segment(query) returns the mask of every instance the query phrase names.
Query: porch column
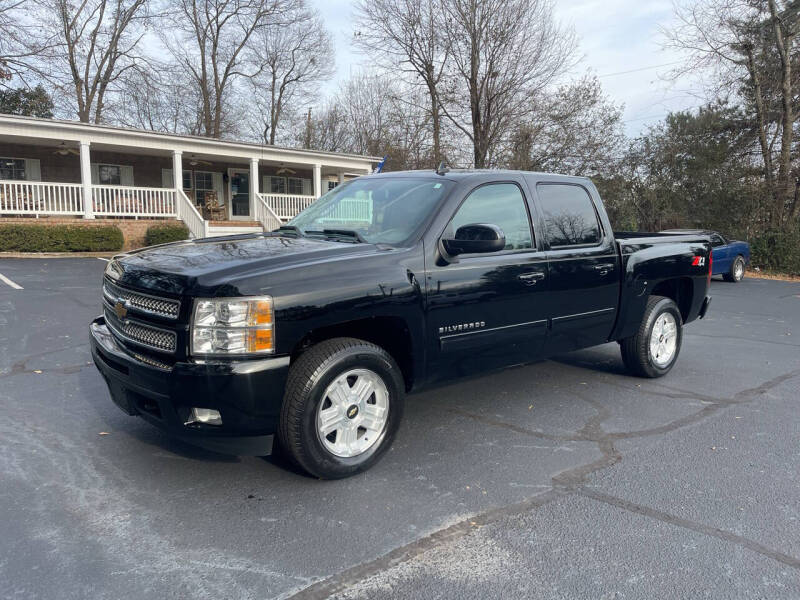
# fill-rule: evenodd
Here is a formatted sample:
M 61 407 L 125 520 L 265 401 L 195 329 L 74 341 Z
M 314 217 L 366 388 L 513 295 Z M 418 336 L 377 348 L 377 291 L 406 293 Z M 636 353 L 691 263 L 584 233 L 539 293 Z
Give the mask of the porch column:
M 321 178 L 321 164 L 314 164 L 313 169 L 313 179 L 314 193 L 316 198 L 318 198 L 322 195 Z
M 81 140 L 80 143 L 80 165 L 81 179 L 84 207 L 84 219 L 94 219 L 91 173 L 90 152 L 90 142 Z
M 182 151 L 173 150 L 173 186 L 176 190 L 181 190 L 183 185 L 182 166 Z
M 251 219 L 256 219 L 256 203 L 258 200 L 257 196 L 259 189 L 259 158 L 250 158 L 250 165 L 249 190 L 249 214 Z
M 345 180 L 344 175 L 344 171 L 339 171 L 337 175 L 338 175 L 338 185 L 339 185 L 343 184 Z

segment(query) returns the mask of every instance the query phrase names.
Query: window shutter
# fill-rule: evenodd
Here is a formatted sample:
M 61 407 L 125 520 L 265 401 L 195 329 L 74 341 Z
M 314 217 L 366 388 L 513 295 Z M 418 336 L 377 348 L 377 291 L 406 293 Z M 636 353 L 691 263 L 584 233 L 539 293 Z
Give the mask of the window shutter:
M 172 169 L 162 169 L 162 188 L 174 188 L 173 171 Z
M 134 186 L 134 181 L 133 166 L 125 165 L 120 167 L 120 184 L 124 186 Z
M 220 172 L 213 172 L 212 174 L 213 188 L 217 193 L 218 202 L 220 206 L 224 204 L 224 195 L 223 174 Z
M 41 181 L 40 159 L 25 159 L 25 171 L 26 179 L 30 181 Z
M 313 184 L 312 179 L 302 179 L 302 191 L 303 195 L 314 195 Z
M 99 169 L 98 164 L 94 163 L 90 163 L 91 177 L 91 183 L 94 185 L 99 185 Z

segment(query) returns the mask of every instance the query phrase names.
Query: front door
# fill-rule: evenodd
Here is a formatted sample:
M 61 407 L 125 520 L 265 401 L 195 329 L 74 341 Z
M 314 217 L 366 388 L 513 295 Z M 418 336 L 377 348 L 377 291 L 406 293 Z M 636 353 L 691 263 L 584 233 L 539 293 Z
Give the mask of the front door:
M 427 323 L 429 339 L 435 340 L 429 364 L 431 380 L 442 380 L 536 359 L 543 345 L 546 333 L 545 292 L 548 288 L 546 253 L 537 250 L 522 186 L 514 181 L 485 184 L 471 191 L 457 209 L 442 235 L 450 236 L 462 225 L 477 223 L 493 224 L 501 228 L 506 238 L 505 250 L 486 254 L 465 254 L 450 262 L 434 262 L 427 269 L 428 307 Z
M 246 169 L 229 169 L 229 194 L 232 219 L 250 219 L 250 185 L 249 181 L 250 175 L 250 171 Z

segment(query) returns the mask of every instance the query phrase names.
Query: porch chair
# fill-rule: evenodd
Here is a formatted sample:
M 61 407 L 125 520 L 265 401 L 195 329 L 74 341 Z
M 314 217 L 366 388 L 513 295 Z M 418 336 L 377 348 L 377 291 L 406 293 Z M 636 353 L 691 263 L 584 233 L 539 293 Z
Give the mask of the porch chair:
M 204 195 L 204 205 L 206 216 L 209 220 L 224 220 L 225 216 L 225 211 L 224 207 L 220 206 L 218 200 L 218 196 L 216 191 L 206 191 Z

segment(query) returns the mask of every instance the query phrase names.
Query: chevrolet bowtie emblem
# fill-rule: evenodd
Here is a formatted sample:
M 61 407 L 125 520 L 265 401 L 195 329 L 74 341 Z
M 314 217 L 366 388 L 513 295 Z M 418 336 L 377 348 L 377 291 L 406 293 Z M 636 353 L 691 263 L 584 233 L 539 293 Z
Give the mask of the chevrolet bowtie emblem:
M 127 315 L 127 309 L 123 301 L 117 301 L 114 306 L 114 311 L 118 318 L 121 319 L 125 318 Z

